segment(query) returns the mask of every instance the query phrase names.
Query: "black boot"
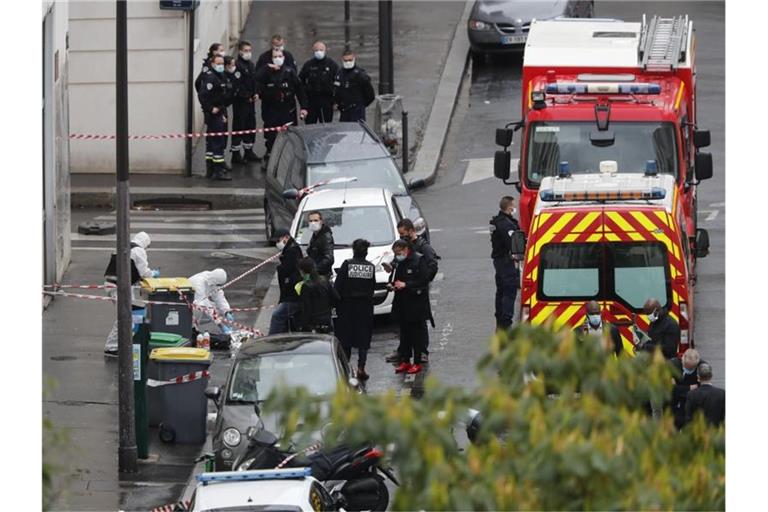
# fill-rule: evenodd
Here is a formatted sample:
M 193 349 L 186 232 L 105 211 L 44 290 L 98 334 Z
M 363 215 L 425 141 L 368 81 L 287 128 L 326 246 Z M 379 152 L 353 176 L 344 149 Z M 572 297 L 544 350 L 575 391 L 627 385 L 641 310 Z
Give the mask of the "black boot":
M 232 164 L 244 164 L 245 160 L 242 155 L 240 151 L 232 151 L 231 154 L 232 154 L 232 158 L 231 160 Z
M 217 163 L 214 171 L 213 178 L 220 181 L 231 181 L 232 177 L 226 169 L 224 163 Z
M 207 159 L 206 162 L 206 177 L 207 179 L 211 179 L 213 175 L 214 171 L 214 166 L 213 162 L 209 159 Z
M 257 162 L 261 161 L 261 157 L 260 157 L 251 149 L 246 149 L 245 152 L 245 160 L 248 161 L 253 162 Z

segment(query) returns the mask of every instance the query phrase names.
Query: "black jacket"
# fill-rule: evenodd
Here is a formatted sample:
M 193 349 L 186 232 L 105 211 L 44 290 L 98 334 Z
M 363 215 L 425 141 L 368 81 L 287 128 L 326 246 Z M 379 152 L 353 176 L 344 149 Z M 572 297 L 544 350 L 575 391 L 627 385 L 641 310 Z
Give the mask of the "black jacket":
M 212 109 L 216 106 L 219 110 L 216 115 L 226 114 L 226 109 L 231 99 L 231 84 L 224 75 L 224 73 L 219 73 L 209 70 L 203 74 L 200 90 L 198 93 L 198 98 L 204 114 L 213 114 Z
M 685 411 L 686 423 L 692 421 L 695 411 L 702 410 L 707 422 L 713 425 L 719 425 L 725 421 L 725 390 L 716 387 L 709 384 L 703 384 L 698 388 L 689 392 L 686 401 Z
M 690 391 L 690 386 L 699 384 L 696 370 L 692 373 L 686 375 L 683 370 L 683 366 L 682 361 L 678 358 L 674 358 L 670 360 L 670 364 L 680 373 L 680 377 L 674 376 L 675 385 L 673 385 L 671 405 L 677 427 L 681 428 L 685 422 L 685 407 L 688 395 Z M 702 359 L 699 364 L 706 363 Z
M 257 71 L 255 76 L 256 90 L 262 102 L 262 110 L 295 111 L 297 99 L 302 109 L 307 107 L 306 96 L 294 69 L 285 65 L 277 70 L 266 67 L 261 68 Z
M 196 92 L 200 93 L 200 89 L 202 84 L 203 77 L 210 69 L 209 59 L 205 58 L 202 65 L 201 70 L 195 80 L 194 84 Z
M 299 298 L 295 290 L 295 284 L 301 281 L 301 275 L 298 268 L 298 262 L 303 256 L 301 248 L 293 238 L 291 238 L 281 252 L 280 263 L 277 268 L 277 272 L 280 289 L 280 295 L 279 302 L 298 302 Z
M 608 329 L 613 346 L 614 353 L 618 356 L 623 352 L 623 344 L 618 327 L 608 322 L 602 322 L 603 333 Z M 586 336 L 589 332 L 589 326 L 587 321 L 584 322 L 573 329 L 574 334 L 578 336 Z
M 651 323 L 647 333 L 651 340 L 645 348 L 652 351 L 655 346 L 660 346 L 663 354 L 665 358 L 670 359 L 676 357 L 680 340 L 681 332 L 678 324 L 669 314 L 666 310 L 662 310 L 657 320 Z
M 308 332 L 314 330 L 329 331 L 332 326 L 332 309 L 339 300 L 338 294 L 328 280 L 322 276 L 303 282 L 299 296 L 302 308 L 300 318 L 301 331 Z
M 299 74 L 299 78 L 304 88 L 309 99 L 332 99 L 334 90 L 334 79 L 338 72 L 339 68 L 338 64 L 327 56 L 321 60 L 311 58 L 305 62 Z
M 371 263 L 363 258 L 353 258 L 344 261 L 338 271 L 334 282 L 334 286 L 342 300 L 351 299 L 372 301 L 376 285 L 375 266 Z
M 356 66 L 351 69 L 340 68 L 336 74 L 334 81 L 334 101 L 338 104 L 340 112 L 341 111 L 357 107 L 366 107 L 374 101 L 375 97 L 375 92 L 371 83 L 371 79 L 364 69 Z
M 272 64 L 272 50 L 271 48 L 261 54 L 256 61 L 255 68 L 257 71 L 263 68 L 266 68 L 268 64 Z M 283 50 L 284 62 L 283 67 L 289 66 L 296 71 L 297 69 L 296 63 L 294 58 L 292 54 L 287 50 Z
M 318 273 L 325 276 L 330 277 L 334 260 L 334 242 L 332 233 L 329 227 L 324 223 L 320 230 L 312 234 L 307 251 L 307 255 L 314 260 Z
M 491 256 L 493 260 L 500 258 L 508 258 L 511 254 L 511 241 L 512 233 L 521 230 L 518 221 L 511 216 L 501 211 L 497 215 L 490 220 L 490 226 L 492 250 Z
M 239 56 L 236 60 L 236 71 L 235 76 L 237 80 L 237 91 L 235 100 L 240 103 L 252 103 L 253 96 L 256 94 L 256 65 L 251 61 L 246 61 Z
M 401 321 L 410 322 L 417 322 L 426 321 L 430 316 L 430 306 L 428 292 L 429 274 L 425 258 L 414 251 L 408 258 L 396 264 L 392 281 L 402 281 L 406 284 L 405 288 L 395 291 L 393 302 L 393 312 Z
M 415 241 L 411 241 L 414 251 L 422 255 L 425 260 L 428 270 L 428 278 L 431 283 L 438 272 L 438 261 L 439 257 L 429 243 L 423 237 L 417 237 Z

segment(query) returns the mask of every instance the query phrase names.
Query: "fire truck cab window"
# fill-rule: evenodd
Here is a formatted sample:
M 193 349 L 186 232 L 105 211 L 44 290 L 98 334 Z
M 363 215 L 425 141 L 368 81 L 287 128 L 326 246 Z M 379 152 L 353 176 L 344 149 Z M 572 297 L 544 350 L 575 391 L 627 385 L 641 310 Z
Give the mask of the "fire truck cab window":
M 667 304 L 668 279 L 666 249 L 662 243 L 654 242 L 628 244 L 608 244 L 608 263 L 607 267 L 612 269 L 613 287 L 616 296 L 635 309 L 640 309 L 648 298 L 657 298 L 664 308 Z
M 676 132 L 674 124 L 667 122 L 617 122 L 611 121 L 610 128 L 616 137 L 613 144 L 603 147 L 592 145 L 590 141 L 590 133 L 597 129 L 594 122 L 538 122 L 531 125 L 528 137 L 527 166 L 527 181 L 534 186 L 538 185 L 544 176 L 557 176 L 560 161 L 568 161 L 571 174 L 590 174 L 599 172 L 599 162 L 606 160 L 617 160 L 619 173 L 644 173 L 647 160 L 656 160 L 658 172 L 677 176 L 678 172 Z
M 541 292 L 544 297 L 553 299 L 576 298 L 587 299 L 596 297 L 600 289 L 600 266 L 602 250 L 600 244 L 552 244 L 544 247 L 541 252 L 541 261 L 540 270 L 542 274 L 541 283 Z

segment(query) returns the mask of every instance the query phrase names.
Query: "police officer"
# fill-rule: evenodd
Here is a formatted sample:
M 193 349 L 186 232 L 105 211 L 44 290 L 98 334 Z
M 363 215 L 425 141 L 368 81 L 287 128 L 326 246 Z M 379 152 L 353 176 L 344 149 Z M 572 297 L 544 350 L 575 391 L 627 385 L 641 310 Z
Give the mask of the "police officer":
M 233 131 L 256 130 L 256 121 L 254 103 L 256 96 L 256 84 L 255 79 L 256 67 L 252 60 L 252 44 L 247 41 L 241 41 L 238 45 L 238 56 L 236 60 L 236 66 L 235 77 L 238 83 L 238 89 L 233 104 Z M 233 164 L 241 164 L 247 161 L 257 161 L 261 159 L 253 152 L 253 146 L 255 139 L 255 132 L 241 135 L 232 135 L 232 143 L 231 148 Z M 244 158 L 240 151 L 244 149 Z
M 300 328 L 301 332 L 329 333 L 333 332 L 332 315 L 332 309 L 339 300 L 339 296 L 335 289 L 326 278 L 318 274 L 313 260 L 308 257 L 299 261 L 299 270 L 303 279 L 295 285 L 296 292 L 299 297 L 301 304 Z
M 356 347 L 358 351 L 358 363 L 357 378 L 365 382 L 369 377 L 365 370 L 367 354 L 372 339 L 374 311 L 373 298 L 376 281 L 375 274 L 375 266 L 366 259 L 370 243 L 363 239 L 357 239 L 352 243 L 353 258 L 344 261 L 337 272 L 334 285 L 340 297 L 340 302 L 337 308 L 338 317 L 336 325 L 336 334 L 343 347 L 348 359 L 351 359 L 352 348 Z
M 271 39 L 271 49 L 267 50 L 260 55 L 256 63 L 256 67 L 257 71 L 262 68 L 272 63 L 272 51 L 280 51 L 283 53 L 285 60 L 285 66 L 293 68 L 295 72 L 297 68 L 293 55 L 289 51 L 285 50 L 285 39 L 279 34 L 274 34 Z
M 504 196 L 499 203 L 500 212 L 490 220 L 490 226 L 492 250 L 492 258 L 495 271 L 496 292 L 495 301 L 495 313 L 497 329 L 505 329 L 510 327 L 513 319 L 515 299 L 519 283 L 518 255 L 512 254 L 512 236 L 514 232 L 520 230 L 519 224 L 513 216 L 516 211 L 514 198 L 510 196 Z
M 355 55 L 352 51 L 346 50 L 342 57 L 342 69 L 337 72 L 334 82 L 334 95 L 338 110 L 341 112 L 340 117 L 340 122 L 356 122 L 360 120 L 365 120 L 365 108 L 372 103 L 375 98 L 375 93 L 369 76 L 364 69 L 356 66 Z
M 320 211 L 311 211 L 308 216 L 308 224 L 309 228 L 312 233 L 307 250 L 308 257 L 312 258 L 316 265 L 318 273 L 329 279 L 331 278 L 334 259 L 334 242 L 332 230 L 325 222 Z
M 204 59 L 202 66 L 201 71 L 198 75 L 194 83 L 196 92 L 199 93 L 202 82 L 203 76 L 205 73 L 209 71 L 211 58 L 216 55 L 223 57 L 225 56 L 225 52 L 224 47 L 221 43 L 213 43 L 209 48 L 208 53 Z
M 282 50 L 272 50 L 272 63 L 256 71 L 256 83 L 257 93 L 262 102 L 262 119 L 264 123 L 264 128 L 271 128 L 278 127 L 290 122 L 297 124 L 296 107 L 296 101 L 299 101 L 301 118 L 306 117 L 307 112 L 306 108 L 307 100 L 294 68 L 285 65 L 285 58 Z M 265 131 L 266 151 L 264 160 L 267 161 L 276 137 L 276 131 Z
M 309 101 L 308 115 L 305 122 L 309 124 L 332 122 L 333 118 L 333 82 L 339 68 L 337 63 L 327 56 L 327 47 L 323 41 L 316 41 L 313 46 L 313 57 L 304 63 L 299 76 L 301 82 L 305 89 Z
M 227 131 L 227 123 L 226 110 L 231 90 L 227 87 L 231 85 L 225 76 L 224 57 L 215 54 L 211 61 L 211 68 L 203 76 L 198 97 L 205 116 L 206 130 L 207 134 Z M 219 180 L 232 180 L 226 169 L 224 155 L 227 139 L 226 135 L 212 136 L 206 135 L 206 157 L 207 171 L 206 176 Z

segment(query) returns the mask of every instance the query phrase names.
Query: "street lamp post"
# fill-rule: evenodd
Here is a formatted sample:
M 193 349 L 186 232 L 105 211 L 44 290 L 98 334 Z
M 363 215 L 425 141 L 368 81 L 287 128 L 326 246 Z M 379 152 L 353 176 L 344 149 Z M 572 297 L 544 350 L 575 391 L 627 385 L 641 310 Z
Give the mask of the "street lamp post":
M 130 270 L 129 217 L 130 200 L 129 189 L 128 102 L 127 61 L 127 0 L 117 0 L 116 5 L 116 178 L 117 202 L 117 245 L 116 249 L 118 342 L 118 381 L 119 433 L 118 464 L 120 472 L 137 472 L 137 451 L 134 412 L 133 355 Z
M 379 83 L 379 94 L 391 94 L 394 92 L 393 75 L 393 47 L 392 24 L 392 0 L 379 0 L 378 8 L 379 22 L 379 70 L 380 74 Z

